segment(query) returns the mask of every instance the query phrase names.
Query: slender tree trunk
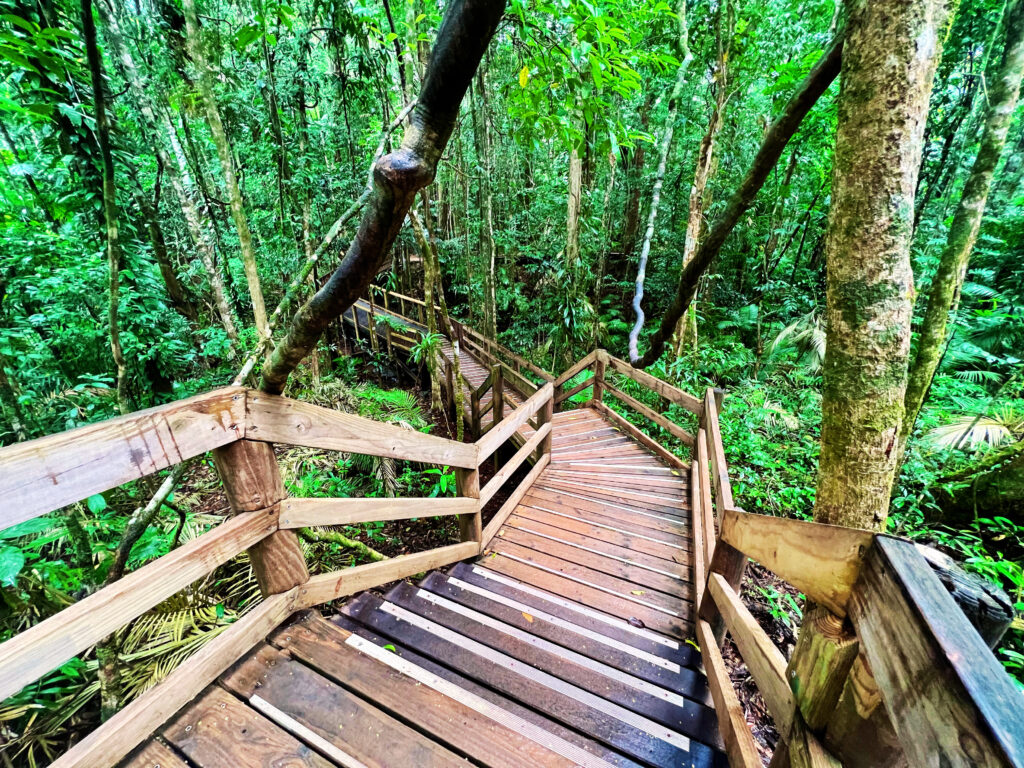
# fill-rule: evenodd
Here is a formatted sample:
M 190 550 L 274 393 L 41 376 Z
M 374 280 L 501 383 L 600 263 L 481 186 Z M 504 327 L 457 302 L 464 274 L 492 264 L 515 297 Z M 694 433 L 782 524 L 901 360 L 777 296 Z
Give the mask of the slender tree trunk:
M 827 287 L 827 341 L 823 375 L 822 430 L 818 480 L 814 517 L 818 522 L 882 530 L 887 514 L 905 393 L 914 282 L 910 262 L 915 190 L 932 81 L 941 50 L 940 33 L 947 15 L 943 1 L 913 0 L 896 6 L 853 0 L 848 6 L 847 33 L 843 56 L 831 208 L 826 239 Z
M 230 144 L 221 117 L 213 89 L 211 62 L 203 44 L 194 0 L 183 0 L 187 29 L 188 47 L 197 72 L 197 83 L 204 106 L 212 138 L 216 147 L 229 197 L 230 210 L 238 235 L 243 266 L 253 309 L 255 324 L 260 337 L 269 338 L 270 333 L 266 308 L 260 282 L 252 238 L 245 212 Z
M 916 354 L 910 369 L 905 401 L 905 414 L 900 436 L 897 465 L 901 464 L 907 440 L 913 428 L 940 360 L 945 342 L 950 312 L 956 310 L 971 253 L 977 238 L 995 171 L 1001 156 L 1019 96 L 1024 65 L 1024 0 L 1011 0 L 1006 7 L 1003 23 L 1006 35 L 1002 62 L 995 77 L 989 80 L 988 104 L 980 146 L 971 171 L 967 179 L 943 249 L 938 268 L 932 280 L 927 306 L 922 320 Z
M 582 158 L 575 142 L 570 151 L 568 182 L 566 241 L 564 258 L 567 279 L 578 266 L 580 255 L 579 232 L 579 225 L 581 210 L 582 184 Z
M 668 113 L 659 151 L 659 161 L 653 187 L 646 231 L 643 239 L 635 283 L 633 305 L 636 321 L 629 335 L 629 352 L 632 359 L 639 358 L 638 342 L 645 320 L 645 315 L 642 306 L 646 268 L 649 257 L 666 169 L 674 132 L 682 92 L 686 79 L 686 74 L 693 57 L 688 44 L 688 30 L 686 12 L 686 0 L 680 0 L 677 13 L 679 29 L 678 44 L 682 58 L 676 74 L 676 79 L 670 96 Z
M 46 222 L 56 231 L 60 227 L 54 218 L 47 202 L 31 173 L 24 172 L 20 174 L 32 195 Z M 16 163 L 21 163 L 22 161 L 16 145 L 4 123 L 0 120 L 0 134 L 3 138 Z
M 600 253 L 594 285 L 594 319 L 592 329 L 591 347 L 597 348 L 599 342 L 601 310 L 607 257 L 610 245 L 609 227 L 610 223 L 610 203 L 616 177 L 617 158 L 614 151 L 610 151 L 608 156 L 609 162 L 609 173 L 603 201 L 601 230 L 604 243 Z
M 116 387 L 118 408 L 123 415 L 131 411 L 127 395 L 127 370 L 121 346 L 119 322 L 119 300 L 121 251 L 120 247 L 116 180 L 110 143 L 110 124 L 105 102 L 102 63 L 97 45 L 95 24 L 93 17 L 92 0 L 81 0 L 83 33 L 93 93 L 96 129 L 95 134 L 100 149 L 102 180 L 103 214 L 106 230 L 106 246 L 109 276 L 109 292 L 108 319 L 111 351 L 116 370 Z
M 646 367 L 658 360 L 679 319 L 690 305 L 700 279 L 719 252 L 725 240 L 753 202 L 758 192 L 807 113 L 838 74 L 842 57 L 843 39 L 838 37 L 831 45 L 789 101 L 778 119 L 770 126 L 750 168 L 740 185 L 730 198 L 725 209 L 698 247 L 691 261 L 682 269 L 676 295 L 651 338 L 651 347 L 642 358 L 632 360 L 639 367 Z
M 477 72 L 473 95 L 473 112 L 476 149 L 478 162 L 477 166 L 480 219 L 479 243 L 481 256 L 486 266 L 484 287 L 485 291 L 484 332 L 489 338 L 495 339 L 497 335 L 496 326 L 496 248 L 494 240 L 494 232 L 493 197 L 491 185 L 492 166 L 490 133 L 488 120 L 489 116 L 484 69 L 482 65 Z
M 375 184 L 357 234 L 340 265 L 320 290 L 296 312 L 286 337 L 276 348 L 270 363 L 264 370 L 262 386 L 266 392 L 280 393 L 292 371 L 309 352 L 330 322 L 362 295 L 384 261 L 419 190 L 432 182 L 439 161 L 454 128 L 461 102 L 504 10 L 503 0 L 452 0 L 447 7 L 436 41 L 419 98 L 400 147 L 377 162 L 374 167 Z

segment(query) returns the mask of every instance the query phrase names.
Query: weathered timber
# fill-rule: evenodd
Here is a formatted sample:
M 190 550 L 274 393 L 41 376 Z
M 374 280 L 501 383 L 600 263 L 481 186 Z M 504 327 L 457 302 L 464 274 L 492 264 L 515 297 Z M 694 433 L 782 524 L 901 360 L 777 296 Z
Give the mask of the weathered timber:
M 596 359 L 599 350 L 594 350 L 585 356 L 560 375 L 555 378 L 552 383 L 556 387 L 560 387 L 584 370 L 590 367 Z
M 851 590 L 859 575 L 863 560 L 875 535 L 868 531 L 744 512 L 736 509 L 726 508 L 720 518 L 720 539 L 755 560 L 806 594 L 809 599 L 825 606 L 841 617 L 846 615 L 846 607 Z
M 558 393 L 555 397 L 556 404 L 561 403 L 576 394 L 592 386 L 596 386 L 596 375 L 590 377 L 584 381 L 567 391 L 563 390 Z
M 896 732 L 912 763 L 923 765 L 970 766 L 1024 766 L 1024 729 L 1020 728 L 1020 694 L 977 632 L 973 628 L 912 543 L 877 535 L 850 599 L 850 616 L 861 642 Z
M 715 390 L 709 388 L 705 395 L 702 425 L 707 432 L 709 445 L 709 462 L 715 498 L 716 508 L 721 516 L 725 509 L 733 508 L 734 504 L 725 456 L 718 416 L 718 407 Z
M 37 679 L 198 579 L 205 577 L 218 566 L 256 544 L 277 529 L 277 509 L 239 515 L 151 563 L 133 572 L 6 641 L 0 647 L 0 699 L 5 699 L 17 692 L 25 685 Z
M 477 465 L 477 448 L 472 444 L 462 443 L 379 422 L 282 397 L 250 390 L 248 394 L 248 414 L 246 433 L 248 439 L 396 458 L 463 468 L 475 469 Z
M 478 470 L 456 469 L 456 478 L 457 494 L 461 497 L 477 500 L 474 512 L 470 514 L 463 514 L 459 516 L 460 539 L 464 542 L 480 542 L 482 534 L 480 491 L 480 478 Z
M 314 526 L 339 525 L 350 525 L 360 523 L 453 515 L 474 514 L 478 503 L 472 498 L 286 498 L 281 502 L 280 527 L 290 529 Z
M 786 671 L 786 676 L 804 723 L 814 732 L 822 732 L 835 710 L 850 670 L 858 654 L 859 644 L 856 636 L 843 620 L 823 606 L 814 606 L 804 612 L 796 645 Z
M 0 448 L 0 490 L 4 503 L 0 516 L 0 530 L 95 494 L 151 474 L 241 438 L 245 435 L 245 389 L 231 387 L 49 436 Z

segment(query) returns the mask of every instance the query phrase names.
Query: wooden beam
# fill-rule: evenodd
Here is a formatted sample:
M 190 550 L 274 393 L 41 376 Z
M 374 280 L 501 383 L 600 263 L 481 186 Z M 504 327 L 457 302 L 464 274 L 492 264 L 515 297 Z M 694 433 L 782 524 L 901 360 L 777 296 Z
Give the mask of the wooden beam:
M 280 527 L 284 529 L 332 525 L 350 525 L 359 523 L 454 515 L 474 514 L 478 503 L 472 498 L 287 498 L 281 502 Z
M 603 414 L 624 432 L 649 449 L 671 465 L 681 469 L 688 469 L 689 465 L 652 438 L 647 435 L 634 425 L 603 402 L 589 401 L 588 405 Z
M 688 446 L 694 446 L 694 437 L 684 429 L 670 420 L 665 416 L 611 385 L 607 384 L 603 387 L 606 393 L 614 396 L 640 414 L 664 429 Z
M 834 713 L 851 668 L 858 655 L 859 643 L 849 624 L 823 606 L 812 604 L 803 614 L 796 645 L 787 667 L 786 676 L 804 723 L 814 732 L 823 732 Z
M 294 612 L 298 592 L 297 587 L 289 592 L 275 595 L 262 601 L 240 619 L 186 660 L 160 683 L 143 694 L 107 721 L 52 764 L 50 768 L 108 768 L 115 765 L 177 711 L 190 701 L 248 650 L 261 641 Z
M 86 649 L 135 618 L 260 541 L 277 529 L 277 513 L 275 509 L 238 515 L 195 539 L 9 639 L 0 646 L 0 699 L 5 699 Z
M 304 585 L 300 587 L 299 608 L 308 608 L 323 604 L 352 594 L 476 556 L 480 550 L 479 542 L 471 541 L 444 546 L 419 553 L 404 555 L 386 560 L 314 576 Z
M 707 676 L 708 686 L 714 703 L 717 720 L 731 768 L 762 768 L 762 762 L 742 709 L 733 688 L 731 680 L 710 625 L 706 621 L 697 620 L 697 639 Z
M 863 561 L 874 537 L 872 532 L 838 526 L 749 513 L 735 509 L 725 509 L 721 519 L 721 539 L 761 564 L 805 594 L 812 601 L 824 605 L 840 617 L 845 616 L 850 593 L 859 575 Z
M 705 538 L 707 534 L 704 527 L 704 517 L 702 511 L 702 503 L 698 462 L 694 461 L 691 465 L 690 473 L 691 523 L 692 544 L 691 551 L 693 573 L 694 595 L 694 601 L 697 608 L 704 594 L 707 581 L 705 551 Z
M 596 376 L 591 376 L 583 382 L 577 385 L 570 390 L 558 392 L 560 393 L 555 396 L 555 403 L 561 403 L 581 391 L 595 385 L 596 380 Z
M 591 366 L 596 359 L 599 350 L 594 350 L 582 358 L 560 375 L 556 377 L 552 383 L 555 387 L 559 387 L 573 378 L 585 369 Z
M 481 551 L 485 550 L 487 546 L 507 519 L 512 513 L 530 488 L 549 463 L 551 454 L 547 453 L 538 461 L 513 493 L 496 513 L 483 530 L 481 540 Z
M 0 498 L 4 499 L 0 514 L 0 530 L 174 465 L 245 436 L 245 390 L 240 387 L 228 387 L 172 403 L 41 438 L 0 448 Z
M 475 542 L 479 544 L 481 540 L 482 524 L 480 496 L 480 481 L 479 470 L 455 469 L 457 492 L 459 497 L 472 499 L 475 503 L 473 512 L 459 515 L 460 540 L 464 542 Z
M 733 500 L 719 422 L 715 390 L 710 388 L 706 391 L 704 403 L 703 425 L 707 432 L 709 445 L 709 455 L 712 483 L 715 495 L 716 508 L 721 512 L 735 506 Z
M 462 443 L 294 400 L 250 390 L 248 396 L 246 434 L 248 439 L 403 459 L 433 464 L 475 469 L 477 465 L 477 448 L 472 444 Z
M 711 488 L 708 459 L 708 444 L 705 430 L 699 428 L 695 448 L 696 457 L 699 468 L 698 478 L 701 503 L 700 508 L 704 519 L 703 526 L 705 533 L 705 563 L 712 563 L 717 538 L 720 533 L 716 530 Z
M 480 491 L 479 503 L 481 508 L 487 504 L 494 495 L 531 454 L 546 438 L 551 431 L 551 423 L 546 423 L 538 430 L 523 445 L 487 483 Z
M 475 446 L 478 452 L 478 462 L 483 463 L 496 449 L 502 445 L 548 401 L 553 398 L 553 388 L 550 383 L 545 385 L 502 421 L 484 437 L 476 442 Z
M 699 416 L 703 415 L 704 409 L 702 401 L 698 398 L 644 371 L 635 368 L 627 362 L 609 355 L 608 362 L 614 370 L 643 385 L 665 398 Z
M 711 573 L 708 578 L 708 589 L 725 621 L 728 630 L 751 674 L 780 733 L 787 733 L 791 725 L 794 708 L 794 699 L 786 678 L 786 659 L 747 609 L 736 592 L 721 574 Z
M 952 766 L 1024 766 L 1024 730 L 1020 726 L 1021 700 L 1019 691 L 912 543 L 879 535 L 867 556 L 849 603 L 850 614 L 896 732 L 912 764 Z

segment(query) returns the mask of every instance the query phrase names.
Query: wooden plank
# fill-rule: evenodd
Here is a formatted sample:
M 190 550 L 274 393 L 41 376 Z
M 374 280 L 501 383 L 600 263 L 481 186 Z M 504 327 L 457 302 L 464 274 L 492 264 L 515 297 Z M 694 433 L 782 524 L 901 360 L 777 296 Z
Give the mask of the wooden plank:
M 721 535 L 716 530 L 708 461 L 708 446 L 705 429 L 698 429 L 696 460 L 698 467 L 697 478 L 699 482 L 700 506 L 700 511 L 703 517 L 704 544 L 705 564 L 710 564 L 713 560 L 717 536 Z
M 547 423 L 541 426 L 505 464 L 488 482 L 481 490 L 479 503 L 481 507 L 487 504 L 494 495 L 516 471 L 551 431 L 551 424 Z
M 609 356 L 608 362 L 614 370 L 643 385 L 670 401 L 683 407 L 698 416 L 702 415 L 704 411 L 702 400 L 650 374 L 635 368 L 625 361 Z
M 721 519 L 721 539 L 760 563 L 805 594 L 811 600 L 826 606 L 834 613 L 841 617 L 846 615 L 848 600 L 874 536 L 872 532 L 837 526 L 749 513 L 734 509 L 726 509 Z
M 879 535 L 866 558 L 849 603 L 849 613 L 899 739 L 912 764 L 952 766 L 1024 766 L 1024 729 L 1020 728 L 1021 695 L 990 650 L 964 616 L 932 570 L 910 542 Z
M 0 448 L 0 496 L 5 500 L 0 512 L 0 530 L 29 519 L 174 465 L 245 436 L 245 390 L 240 387 L 227 387 L 187 399 L 41 438 Z
M 762 762 L 742 709 L 735 692 L 727 669 L 710 626 L 706 621 L 701 620 L 696 623 L 697 638 L 707 675 L 708 683 L 715 706 L 720 730 L 732 768 L 762 768 Z
M 17 635 L 0 645 L 0 699 L 5 699 L 151 608 L 268 536 L 277 529 L 277 508 L 237 515 L 217 527 Z
M 555 387 L 559 387 L 592 365 L 597 358 L 598 350 L 594 350 L 582 358 L 560 375 L 556 377 L 552 383 Z
M 572 766 L 578 764 L 569 757 L 563 757 L 538 743 L 526 733 L 519 719 L 506 718 L 500 709 L 480 701 L 478 697 L 464 697 L 459 701 L 443 692 L 444 688 L 433 678 L 421 675 L 427 684 L 410 675 L 416 670 L 404 665 L 383 663 L 390 651 L 379 649 L 381 661 L 367 654 L 375 649 L 350 632 L 317 616 L 312 616 L 275 634 L 274 643 L 331 679 L 389 711 L 394 712 L 421 732 L 426 732 L 482 765 L 516 768 L 523 765 L 550 766 Z
M 691 523 L 692 545 L 691 549 L 693 566 L 694 586 L 693 595 L 695 606 L 699 612 L 700 602 L 703 598 L 706 582 L 705 538 L 704 521 L 700 491 L 700 483 L 698 462 L 694 462 L 691 467 Z
M 357 524 L 357 523 L 467 514 L 474 514 L 478 502 L 469 498 L 442 498 L 286 498 L 281 502 L 280 527 L 290 529 L 315 526 Z
M 456 467 L 475 469 L 477 465 L 477 450 L 473 444 L 462 443 L 298 401 L 255 391 L 248 391 L 246 435 L 248 439 L 395 458 Z
M 786 678 L 787 660 L 746 608 L 739 596 L 721 574 L 711 573 L 708 578 L 708 591 L 722 615 L 730 634 L 760 691 L 780 733 L 788 733 L 791 724 L 794 708 L 794 699 Z
M 159 684 L 149 690 L 104 723 L 52 764 L 50 768 L 104 768 L 115 764 L 185 704 L 190 701 L 214 679 L 288 617 L 294 609 L 298 588 L 264 600 L 185 661 Z
M 560 392 L 555 398 L 555 404 L 560 403 L 568 399 L 574 395 L 590 387 L 594 386 L 596 380 L 596 376 L 592 376 L 569 390 Z
M 728 475 L 728 468 L 724 455 L 724 451 L 720 429 L 715 394 L 713 388 L 708 388 L 705 396 L 703 426 L 707 432 L 709 445 L 709 463 L 715 498 L 716 507 L 720 515 L 724 509 L 734 508 L 731 485 Z
M 474 540 L 435 548 L 424 552 L 404 555 L 377 562 L 314 576 L 301 588 L 300 603 L 302 608 L 313 607 L 352 594 L 460 561 L 474 556 L 480 552 L 480 544 Z
M 221 688 L 214 686 L 162 729 L 162 735 L 192 761 L 201 766 L 231 766 L 235 768 L 264 768 L 268 765 L 286 765 L 290 768 L 332 768 L 333 764 Z
M 253 651 L 222 678 L 222 684 L 279 727 L 312 746 L 339 765 L 359 765 L 368 768 L 387 768 L 391 766 L 423 766 L 433 768 L 466 768 L 465 760 L 337 684 L 269 645 L 263 645 Z
M 150 741 L 129 760 L 122 764 L 122 768 L 190 768 L 189 764 L 175 753 L 172 749 L 165 744 L 155 739 Z
M 541 408 L 547 401 L 553 397 L 553 387 L 547 383 L 518 408 L 510 414 L 482 439 L 478 440 L 475 446 L 477 453 L 477 463 L 474 467 L 486 460 L 489 456 L 503 444 Z
M 653 409 L 611 385 L 606 383 L 604 390 L 607 394 L 613 395 L 638 413 L 664 429 L 688 446 L 692 446 L 694 442 L 693 436 L 684 429 Z
M 652 451 L 671 465 L 687 470 L 688 465 L 658 442 L 648 436 L 633 424 L 603 403 L 594 402 L 592 406 L 620 428 L 626 434 L 632 437 L 639 443 Z
M 534 466 L 517 488 L 510 496 L 483 529 L 481 536 L 481 552 L 486 547 L 508 517 L 517 506 L 547 466 L 550 460 L 550 454 L 545 454 Z

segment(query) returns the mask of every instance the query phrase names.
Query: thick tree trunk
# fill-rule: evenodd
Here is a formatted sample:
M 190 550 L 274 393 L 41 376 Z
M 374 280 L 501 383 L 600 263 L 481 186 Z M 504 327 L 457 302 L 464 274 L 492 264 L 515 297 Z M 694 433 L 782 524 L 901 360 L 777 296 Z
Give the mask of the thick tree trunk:
M 647 367 L 659 359 L 680 318 L 690 305 L 701 277 L 719 252 L 726 239 L 751 204 L 806 114 L 839 73 L 843 44 L 839 37 L 831 45 L 822 58 L 815 66 L 787 104 L 781 115 L 769 128 L 754 160 L 739 188 L 732 195 L 725 209 L 698 247 L 691 261 L 682 270 L 675 298 L 663 316 L 659 326 L 651 337 L 651 348 L 640 359 L 632 358 L 637 367 Z
M 915 355 L 910 371 L 905 401 L 905 414 L 899 442 L 897 467 L 901 463 L 908 437 L 913 428 L 940 360 L 945 343 L 949 314 L 958 304 L 970 256 L 978 235 L 994 173 L 1005 145 L 1010 125 L 1019 97 L 1024 66 L 1024 0 L 1011 0 L 1006 8 L 1003 26 L 1006 32 L 1003 60 L 995 77 L 989 80 L 988 103 L 980 146 L 951 225 L 937 271 L 933 278 Z
M 292 371 L 308 353 L 330 322 L 353 303 L 365 290 L 384 262 L 418 191 L 433 181 L 438 162 L 453 130 L 461 102 L 504 10 L 503 0 L 452 0 L 447 9 L 430 60 L 419 100 L 409 122 L 400 148 L 379 160 L 374 167 L 375 184 L 357 234 L 340 265 L 320 290 L 295 314 L 286 337 L 276 348 L 270 363 L 264 371 L 262 386 L 266 392 L 280 393 Z
M 683 87 L 686 79 L 686 74 L 693 57 L 688 44 L 688 32 L 686 12 L 686 0 L 680 0 L 677 13 L 679 28 L 679 47 L 682 58 L 677 70 L 676 79 L 669 100 L 669 109 L 659 151 L 659 161 L 653 187 L 647 225 L 641 249 L 636 277 L 633 304 L 636 321 L 629 335 L 629 351 L 631 359 L 637 359 L 639 355 L 638 345 L 639 335 L 644 325 L 645 315 L 642 306 L 646 268 L 650 252 L 665 174 Z
M 197 83 L 206 114 L 208 124 L 217 152 L 228 193 L 231 213 L 238 235 L 242 261 L 253 309 L 255 325 L 260 336 L 266 339 L 270 334 L 265 304 L 260 282 L 252 239 L 244 209 L 230 144 L 223 123 L 213 89 L 211 65 L 203 44 L 194 0 L 184 0 L 188 47 L 197 71 Z
M 119 301 L 121 254 L 116 183 L 110 141 L 110 124 L 104 97 L 104 80 L 93 15 L 92 0 L 81 0 L 81 8 L 84 39 L 93 92 L 97 141 L 100 149 L 102 182 L 103 214 L 106 231 L 106 247 L 109 276 L 109 293 L 108 316 L 110 343 L 113 360 L 116 368 L 116 392 L 118 407 L 123 415 L 131 411 L 127 395 L 127 370 L 121 346 L 119 321 Z
M 844 47 L 830 217 L 826 239 L 827 289 L 827 343 L 823 374 L 822 437 L 814 518 L 819 522 L 880 530 L 885 523 L 903 413 L 914 284 L 910 260 L 915 190 L 932 81 L 940 53 L 940 31 L 946 19 L 946 8 L 940 0 L 914 0 L 893 6 L 855 0 L 848 5 L 847 37 Z

